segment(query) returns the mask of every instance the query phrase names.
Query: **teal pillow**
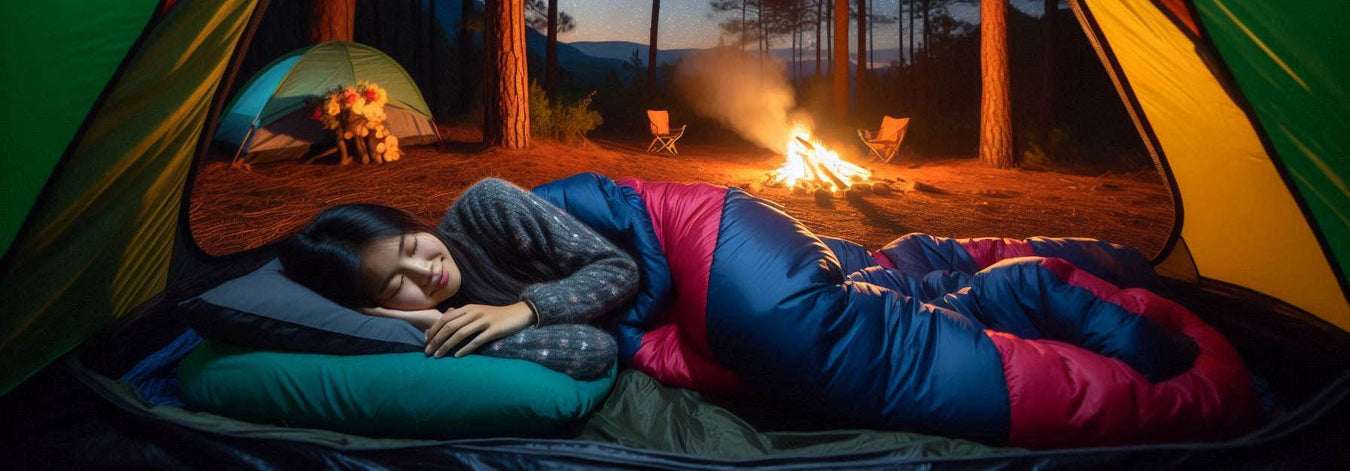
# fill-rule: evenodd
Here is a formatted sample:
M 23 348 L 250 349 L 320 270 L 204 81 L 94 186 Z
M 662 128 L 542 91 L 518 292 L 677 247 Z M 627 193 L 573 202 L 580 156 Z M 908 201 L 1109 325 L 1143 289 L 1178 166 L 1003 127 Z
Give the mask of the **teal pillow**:
M 537 434 L 553 431 L 586 414 L 604 399 L 615 380 L 615 370 L 595 381 L 579 381 L 531 362 L 474 355 L 433 359 L 419 352 L 341 356 L 321 354 L 253 350 L 204 340 L 181 364 L 178 372 L 181 398 L 190 408 L 244 420 L 326 429 L 367 436 L 444 439 L 449 438 Z

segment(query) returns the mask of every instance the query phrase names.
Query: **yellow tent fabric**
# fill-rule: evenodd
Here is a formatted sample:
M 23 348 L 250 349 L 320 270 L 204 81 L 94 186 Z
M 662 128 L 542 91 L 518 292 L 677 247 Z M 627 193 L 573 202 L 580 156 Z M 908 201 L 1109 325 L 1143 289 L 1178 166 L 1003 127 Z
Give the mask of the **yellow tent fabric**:
M 1345 329 L 1350 329 L 1350 309 L 1327 259 L 1296 202 L 1264 148 L 1247 114 L 1236 104 L 1198 54 L 1194 42 L 1150 2 L 1122 2 L 1114 0 L 1088 0 L 1086 11 L 1078 8 L 1079 18 L 1094 22 L 1099 27 L 1151 129 L 1181 194 L 1181 232 L 1201 276 L 1251 288 L 1288 302 Z
M 0 276 L 0 306 L 6 310 L 0 320 L 0 395 L 78 344 L 102 326 L 162 292 L 165 287 L 186 180 L 209 109 L 227 65 L 227 60 L 245 29 L 257 0 L 229 0 L 221 2 L 189 2 L 176 9 L 150 35 L 102 106 L 65 165 L 67 170 L 55 180 L 44 204 L 36 208 L 29 223 L 32 234 L 13 243 L 9 267 Z

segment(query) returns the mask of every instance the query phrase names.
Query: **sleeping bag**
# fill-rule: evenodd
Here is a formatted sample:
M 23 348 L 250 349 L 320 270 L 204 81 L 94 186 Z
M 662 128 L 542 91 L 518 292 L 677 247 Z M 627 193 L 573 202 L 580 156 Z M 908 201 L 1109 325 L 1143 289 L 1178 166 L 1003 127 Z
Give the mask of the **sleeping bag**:
M 631 253 L 641 268 L 640 292 L 630 308 L 610 318 L 622 361 L 666 384 L 719 394 L 750 394 L 820 419 L 822 425 L 914 431 L 1027 447 L 1056 447 L 1221 439 L 1243 433 L 1254 425 L 1260 412 L 1247 369 L 1227 340 L 1184 308 L 1147 290 L 1157 282 L 1146 259 L 1128 248 L 1086 239 L 946 239 L 912 233 L 873 253 L 852 242 L 816 236 L 776 204 L 720 185 L 609 179 L 589 172 L 540 186 L 534 192 L 583 221 Z

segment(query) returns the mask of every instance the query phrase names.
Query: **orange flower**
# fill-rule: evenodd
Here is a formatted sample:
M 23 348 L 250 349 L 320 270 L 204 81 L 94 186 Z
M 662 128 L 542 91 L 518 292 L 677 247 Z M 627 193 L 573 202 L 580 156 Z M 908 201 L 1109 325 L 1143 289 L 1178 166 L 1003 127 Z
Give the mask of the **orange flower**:
M 374 102 L 378 100 L 380 96 L 379 90 L 372 88 L 366 88 L 364 95 L 367 101 Z
M 342 97 L 343 104 L 346 106 L 350 106 L 354 104 L 360 96 L 352 90 L 348 90 L 343 92 Z

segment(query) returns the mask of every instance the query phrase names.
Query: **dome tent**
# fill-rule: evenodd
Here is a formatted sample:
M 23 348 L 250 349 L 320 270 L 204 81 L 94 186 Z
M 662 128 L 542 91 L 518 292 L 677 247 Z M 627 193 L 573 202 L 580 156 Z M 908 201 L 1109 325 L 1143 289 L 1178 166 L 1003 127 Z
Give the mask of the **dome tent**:
M 662 452 L 606 443 L 524 438 L 438 442 L 353 442 L 349 436 L 322 441 L 290 431 L 223 430 L 126 399 L 113 377 L 175 336 L 172 306 L 218 282 L 251 270 L 271 257 L 271 246 L 218 258 L 198 251 L 187 227 L 186 194 L 224 104 L 221 83 L 229 83 L 266 0 L 127 0 L 114 9 L 69 0 L 15 4 L 20 21 L 4 33 L 3 112 L 31 114 L 4 127 L 14 159 L 4 159 L 0 276 L 0 410 L 7 419 L 0 464 L 79 467 L 313 467 L 338 462 L 375 467 L 413 467 L 434 461 L 448 466 L 699 467 L 755 465 L 810 468 L 926 466 L 935 468 L 1078 467 L 1192 467 L 1201 463 L 1218 467 L 1327 467 L 1331 458 L 1345 460 L 1343 441 L 1350 423 L 1350 340 L 1345 278 L 1350 230 L 1346 128 L 1350 106 L 1342 81 L 1350 61 L 1333 46 L 1349 42 L 1350 31 L 1336 24 L 1349 13 L 1344 2 L 1080 1 L 1069 2 L 1112 76 L 1143 138 L 1173 187 L 1177 221 L 1166 249 L 1155 260 L 1160 271 L 1176 280 L 1178 294 L 1207 308 L 1194 309 L 1230 337 L 1256 372 L 1269 379 L 1285 405 L 1264 427 L 1230 442 L 1014 452 L 966 458 L 928 458 L 905 448 L 735 460 Z
M 369 46 L 347 41 L 330 41 L 295 50 L 273 61 L 248 81 L 226 110 L 214 137 L 214 141 L 230 146 L 236 157 L 252 164 L 298 158 L 311 153 L 312 147 L 334 145 L 333 133 L 323 129 L 310 119 L 311 108 L 306 105 L 335 87 L 355 85 L 359 80 L 368 80 L 385 89 L 389 96 L 385 124 L 402 143 L 409 145 L 431 142 L 438 139 L 433 117 L 419 89 L 404 69 L 394 60 L 382 52 Z

